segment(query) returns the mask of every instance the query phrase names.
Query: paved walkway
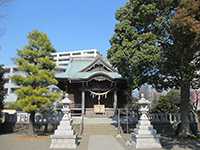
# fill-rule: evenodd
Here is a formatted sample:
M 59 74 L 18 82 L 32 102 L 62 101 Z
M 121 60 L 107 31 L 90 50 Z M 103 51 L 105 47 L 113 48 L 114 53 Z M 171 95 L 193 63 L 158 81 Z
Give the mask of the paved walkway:
M 123 133 L 122 138 L 115 138 L 118 133 L 117 129 L 114 126 L 107 123 L 108 122 L 105 118 L 101 120 L 95 119 L 98 120 L 98 124 L 93 124 L 96 122 L 91 121 L 86 124 L 84 128 L 84 132 L 82 136 L 80 138 L 80 143 L 77 148 L 76 150 L 136 150 L 134 145 L 128 146 L 130 145 L 126 142 L 130 139 L 130 134 L 124 134 Z M 4 134 L 0 135 L 0 150 L 50 150 L 49 146 L 51 142 L 50 138 L 47 136 L 31 136 L 26 134 L 26 132 L 18 132 L 20 133 Z M 162 136 L 161 141 L 164 150 L 200 150 L 200 141 L 193 140 L 181 141 L 177 141 L 176 139 L 163 137 Z M 79 126 L 78 128 L 77 126 L 77 132 L 75 133 L 78 133 Z M 153 150 L 155 149 L 150 149 Z
M 88 150 L 103 150 L 101 149 L 108 150 L 124 150 L 124 149 L 112 135 L 92 135 L 89 137 Z

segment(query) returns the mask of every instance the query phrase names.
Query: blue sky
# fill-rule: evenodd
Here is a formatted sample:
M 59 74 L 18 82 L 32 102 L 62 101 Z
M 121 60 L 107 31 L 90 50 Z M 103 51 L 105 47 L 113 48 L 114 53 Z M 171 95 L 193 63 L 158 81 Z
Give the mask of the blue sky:
M 22 48 L 26 44 L 27 40 L 27 34 L 35 29 L 47 33 L 52 43 L 57 50 L 58 51 L 74 50 L 95 48 L 99 50 L 102 55 L 106 56 L 107 50 L 110 46 L 109 41 L 113 34 L 116 21 L 114 16 L 117 9 L 118 9 L 125 4 L 126 0 L 11 0 L 11 2 L 0 8 L 0 15 L 3 16 L 0 20 L 0 27 L 1 31 L 0 42 L 1 49 L 0 50 L 0 64 L 9 65 L 15 64 L 12 59 L 16 57 L 16 50 Z

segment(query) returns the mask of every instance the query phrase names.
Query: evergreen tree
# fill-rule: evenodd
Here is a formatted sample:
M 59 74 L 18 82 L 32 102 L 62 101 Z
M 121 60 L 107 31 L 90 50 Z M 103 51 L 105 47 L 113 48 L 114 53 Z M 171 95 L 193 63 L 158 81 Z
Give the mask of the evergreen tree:
M 128 0 L 124 7 L 120 8 L 116 13 L 116 20 L 118 21 L 115 28 L 115 33 L 110 41 L 111 47 L 108 51 L 108 58 L 115 68 L 116 67 L 122 76 L 127 79 L 131 89 L 137 88 L 143 84 L 148 82 L 152 84 L 158 84 L 155 82 L 160 81 L 156 77 L 159 68 L 160 60 L 160 44 L 166 41 L 167 32 L 166 32 L 169 20 L 169 15 L 171 11 L 177 3 L 175 0 L 160 0 L 162 1 L 150 0 L 146 1 L 140 0 Z
M 16 63 L 21 74 L 20 75 L 16 75 L 12 78 L 20 88 L 16 90 L 16 93 L 18 97 L 16 104 L 16 105 L 24 111 L 29 112 L 34 112 L 43 108 L 48 107 L 56 100 L 59 98 L 59 93 L 55 92 L 49 92 L 48 87 L 48 86 L 53 84 L 57 84 L 57 81 L 54 76 L 54 71 L 55 65 L 53 61 L 51 59 L 51 53 L 56 51 L 53 47 L 46 34 L 38 31 L 34 31 L 28 34 L 28 44 L 21 49 L 17 51 L 18 56 L 16 59 Z
M 5 84 L 4 75 L 5 71 L 3 67 L 2 66 L 1 64 L 0 67 L 0 111 L 3 109 L 4 103 L 5 90 L 4 89 L 4 82 Z
M 165 79 L 165 84 L 168 86 L 180 88 L 181 94 L 180 110 L 181 114 L 181 122 L 179 136 L 184 137 L 190 135 L 190 127 L 188 115 L 192 111 L 192 107 L 190 99 L 190 89 L 193 84 L 196 88 L 199 87 L 199 82 L 200 76 L 199 72 L 200 68 L 200 13 L 200 0 L 182 0 L 180 4 L 177 9 L 176 14 L 173 18 L 170 28 L 170 32 L 172 41 L 170 45 L 165 46 L 162 50 L 162 55 L 161 59 L 162 63 L 161 73 Z
M 148 83 L 152 84 L 158 88 L 180 88 L 181 94 L 180 110 L 181 116 L 181 122 L 179 136 L 186 137 L 190 132 L 189 120 L 188 116 L 192 109 L 190 102 L 190 89 L 191 85 L 195 85 L 196 88 L 199 87 L 200 53 L 200 33 L 200 0 L 182 0 L 181 2 L 178 0 L 163 0 L 159 1 L 155 0 L 150 0 L 146 1 L 140 0 L 129 0 L 125 5 L 125 6 L 119 9 L 116 14 L 117 24 L 115 28 L 115 33 L 111 40 L 111 47 L 108 52 L 108 57 L 113 65 L 117 67 L 122 76 L 128 79 L 128 82 L 132 88 L 138 87 L 144 83 L 148 82 Z

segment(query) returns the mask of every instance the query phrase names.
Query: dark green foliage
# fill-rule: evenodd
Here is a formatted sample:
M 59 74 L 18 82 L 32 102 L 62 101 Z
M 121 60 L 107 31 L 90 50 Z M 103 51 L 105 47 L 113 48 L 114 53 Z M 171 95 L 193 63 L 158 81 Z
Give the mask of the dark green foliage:
M 198 72 L 200 69 L 200 10 L 200 0 L 182 0 L 180 4 L 177 9 L 176 14 L 173 18 L 170 27 L 170 31 L 172 42 L 170 45 L 165 46 L 162 50 L 162 55 L 161 60 L 162 64 L 161 71 L 162 74 L 165 79 L 165 85 L 169 87 L 173 87 L 180 88 L 181 94 L 180 110 L 181 114 L 181 127 L 179 135 L 184 137 L 190 134 L 189 126 L 188 115 L 192 110 L 190 99 L 190 90 L 191 86 L 198 88 L 199 84 L 200 75 Z
M 173 19 L 171 24 L 170 31 L 173 40 L 172 44 L 167 46 L 162 49 L 162 65 L 161 70 L 163 75 L 166 75 L 166 83 L 171 84 L 171 86 L 179 88 L 183 82 L 183 80 L 189 81 L 190 82 L 196 79 L 197 80 L 199 79 L 199 75 L 196 71 L 200 70 L 199 54 L 200 48 L 200 41 L 199 43 L 200 35 L 200 30 L 199 25 L 200 27 L 199 12 L 200 10 L 198 6 L 200 6 L 200 1 L 198 0 L 197 1 L 193 0 L 183 0 L 177 10 L 176 15 Z M 197 84 L 200 82 L 196 81 L 198 82 L 192 82 Z
M 53 92 L 49 93 L 48 86 L 53 84 L 57 84 L 57 81 L 54 76 L 54 71 L 55 65 L 53 61 L 51 59 L 51 53 L 55 51 L 46 34 L 38 31 L 34 31 L 28 34 L 28 44 L 23 48 L 22 49 L 17 51 L 18 57 L 16 60 L 16 63 L 20 71 L 25 73 L 20 75 L 16 75 L 12 78 L 17 84 L 21 86 L 16 92 L 18 97 L 17 102 L 17 107 L 21 108 L 23 111 L 32 112 L 36 111 L 44 107 L 49 107 L 52 103 L 53 102 L 59 98 L 59 94 L 57 92 Z
M 2 110 L 4 105 L 4 98 L 5 94 L 4 85 L 5 81 L 3 77 L 5 72 L 4 67 L 3 69 L 2 65 L 0 65 L 0 110 Z
M 151 111 L 153 112 L 160 113 L 160 112 L 163 113 L 174 113 L 179 112 L 180 106 L 180 92 L 177 90 L 172 90 L 169 92 L 164 96 L 160 96 L 160 97 L 155 107 L 154 108 L 153 107 Z
M 152 84 L 156 84 L 157 80 L 154 76 L 157 74 L 159 68 L 160 62 L 160 44 L 164 43 L 167 35 L 167 30 L 163 27 L 167 27 L 169 18 L 166 17 L 166 14 L 169 14 L 177 2 L 174 0 L 164 0 L 160 1 L 152 0 L 145 1 L 141 0 L 129 0 L 124 7 L 120 8 L 116 13 L 116 18 L 118 22 L 115 27 L 115 33 L 110 41 L 111 47 L 108 51 L 108 57 L 110 61 L 118 70 L 128 81 L 131 90 L 132 89 L 136 88 L 147 82 Z

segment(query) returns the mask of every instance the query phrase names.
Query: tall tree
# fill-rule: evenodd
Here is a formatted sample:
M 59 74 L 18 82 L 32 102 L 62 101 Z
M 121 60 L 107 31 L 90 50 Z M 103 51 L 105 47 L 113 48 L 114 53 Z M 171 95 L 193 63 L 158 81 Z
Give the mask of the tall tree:
M 28 34 L 28 44 L 21 49 L 17 51 L 18 56 L 16 59 L 16 63 L 21 73 L 20 75 L 16 75 L 12 78 L 20 87 L 20 88 L 16 90 L 16 91 L 18 98 L 16 103 L 18 107 L 27 112 L 34 112 L 50 105 L 59 97 L 59 94 L 55 92 L 49 92 L 48 87 L 48 86 L 53 84 L 57 84 L 57 81 L 54 76 L 54 71 L 55 65 L 53 61 L 51 59 L 51 53 L 56 51 L 55 50 L 52 45 L 46 34 L 38 31 L 34 31 Z
M 175 0 L 163 0 L 159 1 L 155 0 L 150 0 L 146 1 L 140 0 L 128 0 L 124 7 L 120 8 L 116 13 L 116 20 L 118 21 L 115 27 L 115 33 L 110 41 L 111 47 L 108 51 L 108 58 L 113 65 L 113 66 L 117 67 L 119 72 L 127 79 L 131 89 L 136 88 L 147 82 L 151 79 L 153 84 L 158 79 L 152 78 L 156 73 L 159 67 L 160 55 L 160 43 L 167 38 L 161 38 L 161 36 L 166 37 L 166 33 L 164 29 L 167 27 L 169 19 L 167 15 L 171 12 L 171 10 L 175 4 Z
M 3 108 L 4 104 L 4 98 L 5 94 L 4 85 L 5 82 L 4 77 L 5 70 L 1 65 L 0 68 L 0 112 Z
M 172 41 L 171 45 L 165 46 L 162 51 L 162 65 L 161 72 L 165 78 L 165 83 L 169 83 L 169 85 L 180 88 L 181 92 L 180 113 L 181 111 L 181 124 L 180 129 L 179 136 L 186 137 L 190 134 L 190 127 L 188 115 L 192 110 L 190 98 L 190 89 L 192 85 L 199 88 L 199 82 L 200 76 L 199 72 L 200 68 L 200 0 L 182 0 L 180 4 L 177 9 L 176 14 L 173 18 L 170 28 L 170 32 Z
M 127 78 L 131 88 L 139 87 L 143 83 L 148 82 L 153 84 L 158 88 L 180 88 L 181 92 L 181 100 L 180 104 L 181 122 L 179 136 L 184 137 L 188 136 L 190 133 L 190 125 L 188 116 L 192 109 L 190 102 L 190 87 L 192 86 L 197 88 L 200 84 L 199 72 L 200 68 L 200 36 L 199 32 L 200 28 L 200 0 L 182 0 L 181 2 L 178 0 L 160 0 L 162 1 L 152 0 L 145 1 L 141 0 L 129 0 L 125 5 L 125 6 L 119 9 L 116 14 L 117 24 L 115 28 L 115 33 L 111 40 L 111 47 L 108 52 L 108 57 L 113 65 L 118 68 L 123 77 Z

